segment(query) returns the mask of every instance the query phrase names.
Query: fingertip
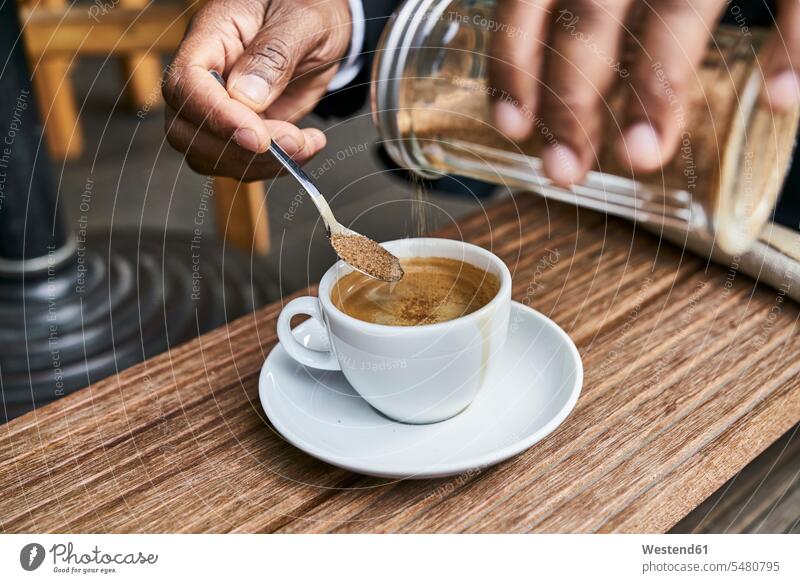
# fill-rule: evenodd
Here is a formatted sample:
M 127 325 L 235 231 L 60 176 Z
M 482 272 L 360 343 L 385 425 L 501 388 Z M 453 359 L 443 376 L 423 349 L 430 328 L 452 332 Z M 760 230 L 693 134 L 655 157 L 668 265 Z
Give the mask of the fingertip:
M 315 153 L 325 147 L 327 143 L 327 140 L 324 132 L 316 128 L 306 128 L 302 130 L 306 136 L 306 145 Z
M 791 70 L 786 70 L 768 79 L 765 85 L 764 97 L 767 105 L 774 111 L 780 113 L 787 113 L 800 105 L 800 78 L 797 73 Z
M 618 158 L 623 163 L 627 163 L 633 171 L 650 172 L 658 170 L 663 164 L 662 144 L 658 133 L 648 122 L 639 122 L 626 129 L 617 147 Z
M 518 141 L 525 139 L 530 134 L 531 126 L 531 121 L 519 108 L 507 101 L 501 100 L 495 102 L 493 108 L 493 117 L 498 129 L 505 135 L 513 140 Z
M 565 145 L 559 144 L 545 146 L 541 156 L 544 172 L 556 186 L 567 187 L 582 181 L 585 173 L 578 157 L 572 149 Z

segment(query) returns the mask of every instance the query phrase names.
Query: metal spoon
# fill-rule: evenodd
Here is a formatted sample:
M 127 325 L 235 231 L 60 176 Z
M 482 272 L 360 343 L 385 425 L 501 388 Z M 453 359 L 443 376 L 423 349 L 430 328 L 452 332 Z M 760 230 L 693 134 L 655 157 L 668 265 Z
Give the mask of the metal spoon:
M 320 214 L 326 228 L 326 232 L 334 250 L 339 258 L 355 270 L 371 277 L 385 281 L 397 281 L 402 278 L 403 272 L 398 259 L 373 240 L 342 225 L 336 220 L 326 200 L 314 183 L 295 161 L 273 140 L 268 148 L 270 152 L 288 173 L 292 175 L 302 188 L 310 197 Z M 393 262 L 393 267 L 389 271 L 392 275 L 385 275 L 371 269 L 366 263 L 359 265 L 353 263 L 354 259 L 351 257 L 349 261 L 342 256 L 342 249 L 337 247 L 331 238 L 335 235 L 341 235 L 355 237 L 360 237 L 370 244 L 380 248 L 382 255 L 390 257 Z M 226 86 L 225 81 L 218 72 L 211 70 L 211 74 L 221 85 Z

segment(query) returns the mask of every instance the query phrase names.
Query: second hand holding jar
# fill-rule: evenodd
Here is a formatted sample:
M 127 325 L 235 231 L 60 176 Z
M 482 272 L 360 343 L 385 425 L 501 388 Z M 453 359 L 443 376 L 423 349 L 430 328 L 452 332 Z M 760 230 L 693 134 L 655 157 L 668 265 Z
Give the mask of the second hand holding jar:
M 584 183 L 567 188 L 556 187 L 543 175 L 538 154 L 544 143 L 559 148 L 545 122 L 528 111 L 535 127 L 530 138 L 519 144 L 500 133 L 491 120 L 491 100 L 506 97 L 488 82 L 490 35 L 513 33 L 493 20 L 494 0 L 406 0 L 384 31 L 373 68 L 372 102 L 373 116 L 389 154 L 397 163 L 429 179 L 454 174 L 532 190 L 544 196 L 667 229 L 687 232 L 733 255 L 745 252 L 754 242 L 771 216 L 792 157 L 800 111 L 779 115 L 760 105 L 759 98 L 763 82 L 757 56 L 764 38 L 763 31 L 745 35 L 737 28 L 719 27 L 694 78 L 685 109 L 677 100 L 674 113 L 683 132 L 675 157 L 659 172 L 634 175 L 619 162 L 610 144 L 621 132 L 627 85 L 623 76 L 606 104 L 605 143 Z M 651 68 L 655 76 L 663 75 L 656 61 Z

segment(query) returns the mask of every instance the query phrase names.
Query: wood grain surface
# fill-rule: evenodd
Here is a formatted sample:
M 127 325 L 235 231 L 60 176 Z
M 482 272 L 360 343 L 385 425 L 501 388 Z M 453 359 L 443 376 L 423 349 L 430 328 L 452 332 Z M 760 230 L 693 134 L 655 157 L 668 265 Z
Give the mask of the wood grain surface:
M 800 424 L 797 424 L 693 511 L 672 528 L 672 533 L 787 533 L 800 534 Z
M 477 213 L 442 231 L 442 236 L 470 241 L 495 252 L 506 261 L 514 277 L 514 296 L 554 319 L 574 338 L 584 361 L 586 382 L 575 410 L 556 432 L 524 453 L 500 465 L 441 480 L 389 481 L 356 475 L 315 460 L 286 443 L 265 420 L 256 393 L 260 365 L 275 342 L 275 321 L 282 304 L 273 305 L 0 427 L 0 523 L 3 531 L 180 532 L 559 532 L 665 532 L 800 420 L 800 342 L 797 335 L 798 309 L 782 292 L 759 286 L 735 269 L 712 265 L 626 223 L 523 195 Z

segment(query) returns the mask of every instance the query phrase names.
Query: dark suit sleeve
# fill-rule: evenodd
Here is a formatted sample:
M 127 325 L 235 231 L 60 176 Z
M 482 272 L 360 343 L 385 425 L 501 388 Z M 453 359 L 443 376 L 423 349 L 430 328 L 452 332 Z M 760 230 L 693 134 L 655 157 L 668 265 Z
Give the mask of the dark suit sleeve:
M 361 108 L 368 98 L 372 63 L 380 36 L 394 9 L 400 4 L 400 0 L 363 0 L 365 19 L 365 36 L 361 62 L 361 68 L 359 73 L 350 84 L 339 90 L 325 96 L 314 111 L 322 117 L 343 117 L 353 114 Z

